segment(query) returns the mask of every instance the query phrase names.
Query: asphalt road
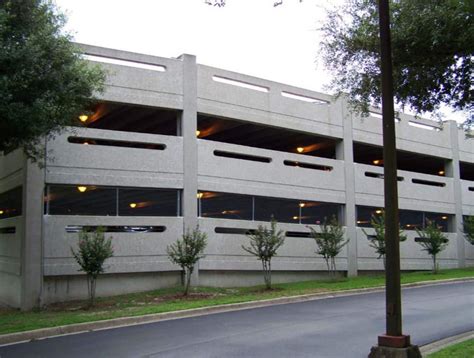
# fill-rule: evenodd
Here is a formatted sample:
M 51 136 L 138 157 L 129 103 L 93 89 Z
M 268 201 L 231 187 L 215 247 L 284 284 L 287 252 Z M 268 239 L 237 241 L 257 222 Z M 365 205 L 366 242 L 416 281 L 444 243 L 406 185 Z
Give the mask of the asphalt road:
M 273 357 L 367 357 L 370 347 L 376 343 L 377 336 L 385 331 L 384 293 L 371 293 L 281 305 L 181 319 L 52 338 L 26 343 L 0 347 L 0 357 L 69 357 L 193 357 Z M 474 329 L 474 282 L 466 282 L 405 289 L 403 293 L 404 334 L 411 334 L 413 344 L 423 345 L 447 337 L 466 332 Z

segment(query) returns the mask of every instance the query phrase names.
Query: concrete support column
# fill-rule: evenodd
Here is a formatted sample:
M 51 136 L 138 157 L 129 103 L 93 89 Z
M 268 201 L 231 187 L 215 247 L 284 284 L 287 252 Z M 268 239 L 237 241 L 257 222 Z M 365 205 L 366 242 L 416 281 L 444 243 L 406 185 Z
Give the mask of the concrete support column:
M 196 132 L 197 128 L 197 72 L 196 57 L 192 55 L 184 54 L 179 57 L 183 62 L 183 109 L 181 119 L 181 134 L 183 138 L 183 158 L 184 170 L 182 204 L 183 226 L 184 230 L 191 230 L 195 228 L 198 223 L 197 216 L 197 189 L 198 153 Z M 198 276 L 199 268 L 195 267 L 192 281 L 194 285 L 198 283 Z
M 22 282 L 21 301 L 21 310 L 29 310 L 40 305 L 43 276 L 42 264 L 43 254 L 42 227 L 43 211 L 44 171 L 37 164 L 25 159 L 24 173 L 23 194 L 23 212 L 24 228 L 21 246 L 21 278 Z
M 462 231 L 463 222 L 462 207 L 462 191 L 460 173 L 459 153 L 458 132 L 459 130 L 456 121 L 451 120 L 446 123 L 446 127 L 450 132 L 450 138 L 452 153 L 452 161 L 447 163 L 446 168 L 446 175 L 453 177 L 453 194 L 455 210 L 454 225 L 453 232 L 456 232 L 457 255 L 458 259 L 458 267 L 465 267 L 465 242 L 464 235 Z
M 331 111 L 332 116 L 338 113 L 343 119 L 343 141 L 337 145 L 336 152 L 336 158 L 339 160 L 344 160 L 345 188 L 346 197 L 344 210 L 344 214 L 346 229 L 346 235 L 349 240 L 348 245 L 348 276 L 357 276 L 358 267 L 357 260 L 357 241 L 356 218 L 355 193 L 355 176 L 354 172 L 353 139 L 352 134 L 353 128 L 352 124 L 353 118 L 348 109 L 347 103 L 340 99 L 334 105 L 335 108 Z

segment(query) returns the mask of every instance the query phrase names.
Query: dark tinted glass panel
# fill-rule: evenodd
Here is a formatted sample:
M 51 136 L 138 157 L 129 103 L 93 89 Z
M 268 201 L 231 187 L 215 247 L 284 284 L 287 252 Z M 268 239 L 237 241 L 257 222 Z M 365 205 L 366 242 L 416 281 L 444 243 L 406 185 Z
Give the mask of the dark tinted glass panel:
M 255 220 L 260 221 L 269 221 L 273 218 L 279 222 L 295 223 L 299 223 L 299 201 L 295 200 L 285 199 L 270 198 L 264 197 L 255 197 Z
M 0 194 L 0 219 L 4 219 L 6 218 L 18 216 L 22 214 L 22 186 L 15 188 L 6 192 Z
M 341 206 L 337 204 L 318 202 L 303 202 L 299 204 L 301 206 L 301 223 L 306 224 L 314 225 L 318 225 L 322 223 L 326 219 L 324 218 L 331 219 L 334 215 L 334 217 L 338 218 L 338 213 Z
M 372 207 L 364 206 L 357 206 L 357 226 L 362 227 L 371 227 L 371 220 L 372 216 L 377 216 L 382 214 L 383 212 L 383 208 Z
M 58 186 L 50 185 L 45 201 L 47 212 L 52 215 L 81 215 L 104 216 L 114 216 L 117 214 L 116 209 L 116 189 L 84 185 L 72 186 Z
M 227 219 L 248 220 L 252 220 L 252 197 L 244 195 L 210 192 L 203 192 L 200 201 L 200 212 L 202 217 L 223 218 Z
M 399 219 L 401 228 L 405 230 L 414 230 L 417 228 L 419 229 L 423 227 L 424 218 L 423 220 L 424 213 L 423 212 L 408 210 L 400 210 L 399 213 Z
M 445 214 L 407 210 L 399 210 L 399 217 L 400 227 L 404 230 L 412 230 L 421 229 L 427 224 L 427 220 L 436 222 L 435 223 L 439 226 L 442 231 L 449 231 L 449 227 L 450 215 Z M 357 209 L 357 226 L 364 227 L 371 227 L 370 223 L 372 215 L 376 216 L 383 214 L 383 209 L 374 207 L 358 206 Z
M 428 220 L 434 222 L 441 230 L 445 232 L 450 231 L 448 227 L 450 216 L 450 215 L 435 213 L 425 213 L 425 226 L 426 224 L 426 220 Z
M 135 189 L 119 189 L 119 215 L 124 216 L 178 216 L 178 190 Z

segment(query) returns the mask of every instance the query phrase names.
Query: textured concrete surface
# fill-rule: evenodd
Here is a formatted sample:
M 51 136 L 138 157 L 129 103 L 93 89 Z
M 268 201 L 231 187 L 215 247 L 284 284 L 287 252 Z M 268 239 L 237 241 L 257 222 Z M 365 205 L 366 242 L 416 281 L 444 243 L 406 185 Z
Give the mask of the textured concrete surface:
M 371 293 L 362 295 L 340 297 L 202 316 L 66 336 L 1 347 L 0 357 L 113 357 L 337 357 L 366 357 L 380 334 L 384 332 L 385 313 L 383 293 Z M 406 289 L 403 291 L 404 309 L 404 333 L 411 335 L 413 344 L 422 345 L 464 332 L 472 331 L 474 327 L 472 308 L 474 293 L 474 282 L 463 282 Z

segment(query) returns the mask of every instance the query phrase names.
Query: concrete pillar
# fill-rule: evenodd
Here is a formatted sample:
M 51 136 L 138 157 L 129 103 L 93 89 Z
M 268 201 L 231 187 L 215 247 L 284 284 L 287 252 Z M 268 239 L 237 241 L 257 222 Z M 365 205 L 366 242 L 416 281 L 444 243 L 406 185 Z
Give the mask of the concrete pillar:
M 183 109 L 181 119 L 181 134 L 183 138 L 183 158 L 184 170 L 182 204 L 182 209 L 184 230 L 190 229 L 194 229 L 198 223 L 197 216 L 197 189 L 198 153 L 196 132 L 197 128 L 197 72 L 196 57 L 192 55 L 184 54 L 179 57 L 183 62 Z M 195 267 L 192 281 L 194 285 L 198 284 L 198 274 L 199 268 Z
M 446 171 L 446 175 L 452 177 L 453 181 L 453 196 L 455 209 L 454 226 L 453 230 L 456 234 L 456 239 L 458 262 L 458 267 L 465 267 L 465 242 L 464 235 L 462 231 L 463 220 L 462 209 L 462 191 L 460 175 L 459 150 L 457 121 L 451 120 L 446 122 L 446 128 L 450 133 L 450 138 L 452 153 L 452 161 L 447 163 Z
M 347 102 L 340 99 L 334 103 L 334 111 L 331 111 L 333 115 L 340 115 L 343 119 L 343 141 L 336 146 L 336 158 L 344 161 L 345 188 L 346 198 L 344 210 L 344 214 L 346 229 L 346 235 L 349 240 L 348 245 L 348 276 L 357 276 L 358 267 L 357 260 L 357 241 L 356 218 L 355 193 L 355 176 L 354 172 L 353 139 L 352 135 L 353 127 L 352 125 L 353 117 L 348 108 Z
M 23 195 L 23 212 L 24 228 L 21 246 L 21 278 L 22 282 L 21 305 L 21 310 L 28 310 L 40 306 L 42 284 L 43 280 L 43 267 L 42 263 L 43 255 L 42 225 L 43 217 L 44 170 L 34 163 L 29 160 L 25 160 L 24 172 Z

